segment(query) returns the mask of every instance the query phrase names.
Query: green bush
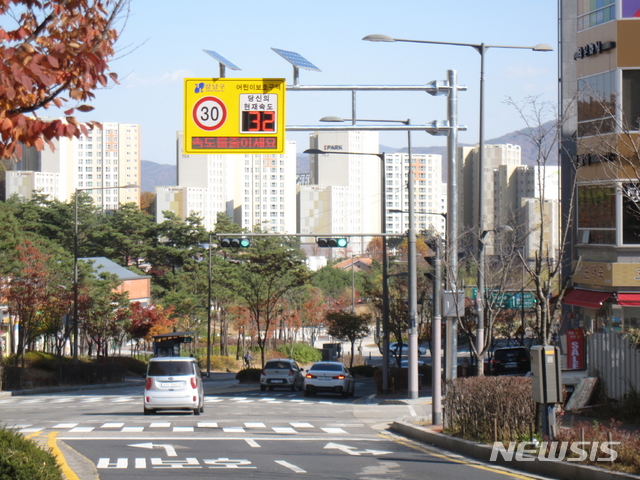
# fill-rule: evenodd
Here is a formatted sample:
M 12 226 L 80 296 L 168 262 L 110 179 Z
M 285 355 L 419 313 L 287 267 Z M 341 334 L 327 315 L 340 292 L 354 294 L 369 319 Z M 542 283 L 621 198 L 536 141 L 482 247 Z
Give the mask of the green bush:
M 118 365 L 126 371 L 136 374 L 144 376 L 146 374 L 147 366 L 147 362 L 132 357 L 126 356 L 112 356 L 104 359 L 102 363 L 113 363 Z
M 481 377 L 459 378 L 446 381 L 446 395 L 443 403 L 447 433 L 460 436 L 470 440 L 482 442 L 492 442 L 495 435 L 499 441 L 515 441 L 526 437 L 529 433 L 531 425 L 535 425 L 536 405 L 533 401 L 532 388 L 532 379 L 527 377 L 505 376 L 496 377 Z
M 284 344 L 278 347 L 277 351 L 281 353 L 282 358 L 291 358 L 300 364 L 305 365 L 319 361 L 322 359 L 322 352 L 307 343 L 296 343 L 294 344 Z
M 0 480 L 60 480 L 64 479 L 61 469 L 52 453 L 41 449 L 34 441 L 25 438 L 22 434 L 4 428 L 0 430 Z
M 261 369 L 257 368 L 251 368 L 245 369 L 239 371 L 236 375 L 236 379 L 241 383 L 259 383 L 260 379 Z
M 241 362 L 233 357 L 215 355 L 210 357 L 210 367 L 212 371 L 220 371 L 224 372 L 229 371 L 237 371 L 240 367 Z M 206 369 L 207 363 L 207 359 L 206 355 L 198 358 L 199 363 L 202 370 Z

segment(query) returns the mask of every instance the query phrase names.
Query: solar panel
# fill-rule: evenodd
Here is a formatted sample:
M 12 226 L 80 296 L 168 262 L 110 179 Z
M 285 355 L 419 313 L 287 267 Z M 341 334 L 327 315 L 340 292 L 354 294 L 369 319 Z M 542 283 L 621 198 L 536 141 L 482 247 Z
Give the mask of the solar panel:
M 237 66 L 227 59 L 221 55 L 214 51 L 203 49 L 203 51 L 215 59 L 224 66 L 233 70 L 241 70 L 241 68 Z
M 294 67 L 317 71 L 320 72 L 321 70 L 309 61 L 296 52 L 289 51 L 278 49 L 272 47 L 272 50 L 281 56 L 286 60 L 291 63 Z

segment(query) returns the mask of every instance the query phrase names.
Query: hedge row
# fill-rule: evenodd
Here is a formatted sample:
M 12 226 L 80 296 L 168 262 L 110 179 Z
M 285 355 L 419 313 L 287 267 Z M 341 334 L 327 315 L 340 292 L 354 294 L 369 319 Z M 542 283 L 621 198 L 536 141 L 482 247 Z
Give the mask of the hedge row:
M 443 403 L 446 429 L 447 433 L 458 435 L 471 440 L 483 442 L 492 442 L 496 436 L 499 441 L 515 441 L 527 438 L 536 418 L 536 405 L 533 401 L 531 377 L 499 376 L 497 377 L 475 377 L 447 380 L 445 386 L 446 395 Z

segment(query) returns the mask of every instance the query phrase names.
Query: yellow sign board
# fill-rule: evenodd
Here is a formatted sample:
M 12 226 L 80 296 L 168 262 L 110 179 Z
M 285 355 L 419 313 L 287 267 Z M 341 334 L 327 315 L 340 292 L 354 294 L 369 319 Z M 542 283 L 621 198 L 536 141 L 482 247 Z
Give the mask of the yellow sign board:
M 285 135 L 285 96 L 286 88 L 285 79 L 257 78 L 250 79 L 244 78 L 189 78 L 184 80 L 184 154 L 237 153 L 284 153 Z

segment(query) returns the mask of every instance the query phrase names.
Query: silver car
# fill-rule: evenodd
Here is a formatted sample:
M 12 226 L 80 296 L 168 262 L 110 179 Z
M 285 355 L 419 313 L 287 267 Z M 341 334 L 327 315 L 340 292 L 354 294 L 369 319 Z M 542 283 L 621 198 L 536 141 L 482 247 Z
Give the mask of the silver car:
M 274 359 L 266 362 L 260 376 L 260 388 L 262 392 L 267 389 L 272 390 L 276 387 L 283 388 L 287 388 L 292 391 L 301 390 L 303 383 L 303 371 L 293 359 Z
M 202 378 L 200 369 L 196 359 L 189 357 L 157 357 L 150 360 L 148 366 L 143 402 L 145 415 L 152 414 L 159 410 L 192 410 L 196 416 L 204 411 L 204 395 Z
M 323 361 L 314 363 L 307 372 L 304 379 L 304 396 L 316 395 L 319 392 L 324 392 L 339 393 L 345 398 L 354 395 L 355 387 L 355 379 L 346 367 L 342 363 L 338 362 Z

